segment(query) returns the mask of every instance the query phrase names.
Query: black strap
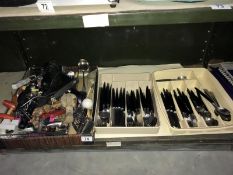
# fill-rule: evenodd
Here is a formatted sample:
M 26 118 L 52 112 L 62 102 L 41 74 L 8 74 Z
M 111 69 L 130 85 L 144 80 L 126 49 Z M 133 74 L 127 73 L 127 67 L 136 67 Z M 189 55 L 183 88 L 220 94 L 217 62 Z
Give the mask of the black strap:
M 0 7 L 12 7 L 23 6 L 33 4 L 37 2 L 37 0 L 0 0 Z

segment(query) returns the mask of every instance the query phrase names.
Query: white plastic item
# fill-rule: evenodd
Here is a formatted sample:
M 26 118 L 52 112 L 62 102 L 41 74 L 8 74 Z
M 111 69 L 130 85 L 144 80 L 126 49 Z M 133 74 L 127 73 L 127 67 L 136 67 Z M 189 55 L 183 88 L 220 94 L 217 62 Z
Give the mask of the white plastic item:
M 88 98 L 87 98 L 83 100 L 82 103 L 82 107 L 86 109 L 92 109 L 93 105 L 93 100 L 92 100 Z
M 20 87 L 21 87 L 29 83 L 31 79 L 30 78 L 26 78 L 26 79 L 21 80 L 13 84 L 12 85 L 12 89 L 16 90 L 17 89 Z
M 4 119 L 0 124 L 0 129 L 3 130 L 15 130 L 15 129 L 18 125 L 19 124 L 19 120 L 12 120 L 12 121 L 9 119 Z

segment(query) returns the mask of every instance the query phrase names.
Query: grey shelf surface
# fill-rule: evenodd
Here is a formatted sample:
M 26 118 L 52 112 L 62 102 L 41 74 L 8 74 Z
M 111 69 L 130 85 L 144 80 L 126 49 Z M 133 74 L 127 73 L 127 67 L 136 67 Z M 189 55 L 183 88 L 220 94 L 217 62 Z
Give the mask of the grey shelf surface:
M 110 8 L 109 5 L 83 6 L 69 6 L 55 7 L 55 13 L 51 14 L 43 14 L 35 7 L 0 8 L 0 31 L 11 30 L 25 30 L 48 29 L 73 28 L 83 28 L 83 22 L 82 15 L 99 14 L 109 14 L 109 26 L 126 26 L 149 25 L 166 24 L 189 23 L 221 22 L 233 21 L 233 9 L 217 10 L 212 10 L 209 5 L 218 4 L 226 4 L 232 6 L 233 4 L 232 0 L 223 0 L 219 1 L 215 0 L 208 0 L 203 2 L 193 3 L 165 2 L 144 3 L 133 0 L 122 0 L 117 6 L 116 8 Z

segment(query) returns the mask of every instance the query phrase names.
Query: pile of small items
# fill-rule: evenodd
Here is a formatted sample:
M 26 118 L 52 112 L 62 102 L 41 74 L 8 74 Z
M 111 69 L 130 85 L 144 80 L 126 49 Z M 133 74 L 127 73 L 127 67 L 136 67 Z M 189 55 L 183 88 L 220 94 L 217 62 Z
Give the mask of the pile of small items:
M 40 67 L 33 66 L 27 71 L 24 79 L 12 85 L 12 88 L 16 91 L 11 100 L 4 100 L 3 103 L 9 110 L 4 114 L 0 114 L 0 132 L 2 138 L 8 135 L 18 137 L 23 134 L 43 136 L 48 136 L 72 134 L 90 134 L 93 130 L 93 122 L 90 115 L 90 111 L 92 110 L 93 103 L 91 99 L 87 98 L 88 95 L 86 91 L 84 73 L 89 72 L 89 63 L 85 60 L 80 60 L 80 61 L 77 67 L 77 72 L 73 71 L 73 72 L 66 70 L 61 66 L 52 61 Z M 77 90 L 77 86 L 79 82 L 79 73 L 82 73 L 83 86 L 84 86 L 82 90 Z

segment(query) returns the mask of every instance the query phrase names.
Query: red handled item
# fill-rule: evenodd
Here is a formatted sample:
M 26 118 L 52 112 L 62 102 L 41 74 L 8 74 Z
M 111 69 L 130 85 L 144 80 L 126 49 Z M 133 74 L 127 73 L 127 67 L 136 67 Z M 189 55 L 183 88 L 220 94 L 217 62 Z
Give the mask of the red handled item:
M 15 117 L 8 114 L 0 114 L 0 118 L 3 119 L 7 119 L 14 120 L 15 118 Z
M 8 109 L 6 113 L 6 114 L 10 115 L 16 108 L 15 104 L 12 102 L 8 100 L 3 100 L 2 104 Z
M 45 119 L 51 117 L 55 116 L 59 116 L 65 113 L 65 110 L 61 109 L 58 109 L 47 113 L 43 113 L 41 116 L 41 118 Z

